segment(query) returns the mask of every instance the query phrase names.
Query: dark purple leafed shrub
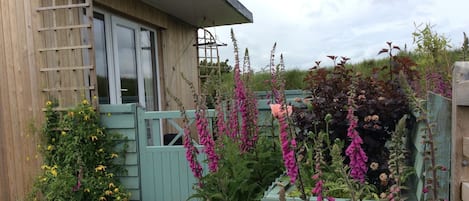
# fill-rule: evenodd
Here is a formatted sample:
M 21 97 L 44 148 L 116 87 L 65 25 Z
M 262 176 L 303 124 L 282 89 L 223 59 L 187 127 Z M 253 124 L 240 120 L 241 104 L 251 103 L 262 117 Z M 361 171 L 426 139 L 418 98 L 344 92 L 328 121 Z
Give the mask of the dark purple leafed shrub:
M 390 57 L 389 66 L 374 69 L 370 75 L 364 75 L 345 65 L 349 58 L 343 57 L 337 62 L 338 56 L 328 56 L 336 65 L 332 68 L 319 68 L 319 61 L 310 71 L 304 80 L 307 84 L 307 89 L 312 95 L 302 100 L 303 107 L 296 107 L 292 116 L 293 121 L 299 130 L 296 138 L 299 143 L 313 139 L 314 135 L 324 130 L 329 130 L 328 136 L 332 143 L 336 138 L 346 143 L 345 144 L 342 156 L 349 156 L 355 148 L 360 148 L 364 151 L 365 170 L 361 170 L 353 177 L 362 181 L 361 173 L 366 173 L 366 181 L 376 186 L 379 194 L 387 190 L 393 183 L 388 177 L 390 172 L 388 163 L 390 156 L 389 150 L 385 145 L 391 138 L 397 123 L 403 116 L 410 113 L 409 103 L 405 91 L 401 87 L 398 80 L 400 72 L 404 75 L 408 82 L 417 88 L 419 75 L 413 68 L 416 64 L 409 58 L 395 56 L 389 52 L 399 48 L 388 43 L 389 47 L 380 51 L 380 53 L 389 53 Z M 357 162 L 350 157 L 346 157 L 343 163 L 351 165 Z M 329 114 L 333 117 L 328 124 L 324 121 L 324 117 Z M 330 163 L 331 158 L 326 152 L 325 159 Z M 381 187 L 384 179 L 379 177 L 386 177 L 385 188 Z M 354 95 L 350 97 L 350 86 L 354 89 Z M 355 131 L 359 136 L 349 135 Z M 352 145 L 356 147 L 348 148 L 347 155 L 345 149 Z M 353 108 L 349 108 L 352 102 Z M 366 169 L 371 167 L 372 171 Z

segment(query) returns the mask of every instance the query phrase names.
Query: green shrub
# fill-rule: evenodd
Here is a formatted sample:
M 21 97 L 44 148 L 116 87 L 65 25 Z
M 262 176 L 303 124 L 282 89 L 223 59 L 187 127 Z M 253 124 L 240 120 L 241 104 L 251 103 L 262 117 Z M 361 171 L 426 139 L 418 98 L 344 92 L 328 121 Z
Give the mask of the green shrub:
M 44 171 L 36 180 L 30 195 L 30 200 L 62 200 L 66 201 L 75 200 L 81 200 L 85 201 L 92 200 L 128 200 L 130 194 L 122 186 L 116 177 L 125 173 L 124 167 L 120 165 L 124 160 L 123 156 L 127 146 L 121 134 L 109 133 L 99 124 L 99 115 L 86 99 L 79 106 L 67 112 L 59 112 L 54 110 L 52 101 L 48 101 L 46 105 L 45 118 L 45 123 L 42 132 L 42 136 L 43 144 L 37 146 L 43 153 L 44 164 L 40 168 Z
M 196 193 L 189 198 L 191 199 L 198 198 L 202 198 L 202 200 L 219 201 L 248 200 L 260 200 L 265 190 L 283 171 L 283 167 L 280 150 L 272 148 L 272 139 L 266 138 L 260 138 L 254 150 L 250 152 L 241 153 L 238 143 L 233 141 L 225 136 L 223 144 L 223 152 L 220 152 L 219 168 L 217 172 L 211 173 L 204 176 L 201 180 L 201 186 L 196 188 Z

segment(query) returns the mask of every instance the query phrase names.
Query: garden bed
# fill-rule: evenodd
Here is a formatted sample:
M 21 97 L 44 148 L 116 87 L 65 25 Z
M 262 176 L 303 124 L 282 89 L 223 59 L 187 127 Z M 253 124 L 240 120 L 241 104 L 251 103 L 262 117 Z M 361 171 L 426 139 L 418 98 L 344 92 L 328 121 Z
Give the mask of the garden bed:
M 444 167 L 450 167 L 450 159 L 447 157 L 442 157 L 448 155 L 451 148 L 450 144 L 451 136 L 451 100 L 437 94 L 429 93 L 426 105 L 427 110 L 429 114 L 429 121 L 435 124 L 434 130 L 438 133 L 434 139 L 437 149 L 436 155 L 438 164 Z M 422 200 L 425 196 L 423 191 L 425 179 L 425 170 L 429 165 L 424 159 L 424 151 L 425 147 L 422 143 L 422 137 L 425 133 L 424 128 L 424 122 L 417 122 L 413 127 L 407 139 L 410 152 L 410 164 L 414 170 L 415 173 L 410 177 L 406 184 L 409 188 L 403 195 L 411 201 L 416 200 Z M 292 196 L 291 192 L 298 190 L 295 185 L 290 184 L 287 177 L 283 175 L 277 178 L 265 192 L 262 201 L 277 201 L 282 190 L 285 188 L 286 201 L 297 201 L 302 200 L 297 196 Z M 449 191 L 449 170 L 440 172 L 438 176 L 440 185 L 439 192 L 439 197 L 448 197 Z M 335 198 L 336 201 L 341 201 L 350 200 L 350 198 Z M 317 201 L 316 197 L 311 197 L 309 201 Z M 416 113 L 414 115 L 415 119 L 420 115 Z

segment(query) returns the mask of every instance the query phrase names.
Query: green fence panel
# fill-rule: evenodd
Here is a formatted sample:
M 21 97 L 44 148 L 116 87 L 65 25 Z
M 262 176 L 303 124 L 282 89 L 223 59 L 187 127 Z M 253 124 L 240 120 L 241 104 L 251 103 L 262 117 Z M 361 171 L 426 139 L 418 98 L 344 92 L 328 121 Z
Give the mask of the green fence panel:
M 131 193 L 131 200 L 140 200 L 140 181 L 139 166 L 138 145 L 137 140 L 138 132 L 137 134 L 136 115 L 136 104 L 122 104 L 120 105 L 100 105 L 100 114 L 101 124 L 105 127 L 111 132 L 119 133 L 127 137 L 127 143 L 129 146 L 126 153 L 125 157 L 125 161 L 124 165 L 127 170 L 127 175 L 120 175 L 119 178 L 123 184 Z
M 451 145 L 451 115 L 452 107 L 451 100 L 434 93 L 429 92 L 427 99 L 426 106 L 428 113 L 428 120 L 433 126 L 432 131 L 434 135 L 434 139 L 433 141 L 436 148 L 435 156 L 437 165 L 441 165 L 447 168 L 447 171 L 439 171 L 437 176 L 440 185 L 439 190 L 439 198 L 449 198 L 450 183 Z M 414 129 L 410 137 L 411 141 L 411 145 L 412 159 L 415 170 L 415 175 L 410 178 L 410 185 L 415 195 L 415 199 L 419 201 L 424 200 L 425 196 L 422 191 L 425 184 L 425 170 L 428 169 L 430 161 L 428 160 L 424 160 L 424 151 L 427 150 L 422 141 L 425 134 L 425 126 L 423 122 L 419 122 Z

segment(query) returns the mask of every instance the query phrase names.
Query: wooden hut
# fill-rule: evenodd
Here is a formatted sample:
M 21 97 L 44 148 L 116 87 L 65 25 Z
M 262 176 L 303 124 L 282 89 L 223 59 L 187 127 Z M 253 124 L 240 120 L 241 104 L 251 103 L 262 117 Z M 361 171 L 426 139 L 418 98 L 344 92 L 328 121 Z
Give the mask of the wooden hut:
M 96 96 L 95 104 L 114 105 L 132 103 L 145 110 L 173 110 L 177 108 L 166 95 L 165 90 L 170 90 L 187 105 L 191 105 L 191 94 L 181 77 L 181 72 L 194 83 L 198 82 L 197 66 L 198 62 L 197 39 L 198 28 L 252 22 L 252 13 L 236 0 L 69 0 L 2 0 L 0 4 L 0 162 L 0 200 L 10 201 L 23 200 L 32 185 L 33 179 L 39 172 L 40 160 L 36 148 L 38 137 L 36 129 L 40 128 L 43 117 L 42 109 L 47 100 L 57 101 L 60 111 L 74 106 L 85 98 L 90 100 Z

